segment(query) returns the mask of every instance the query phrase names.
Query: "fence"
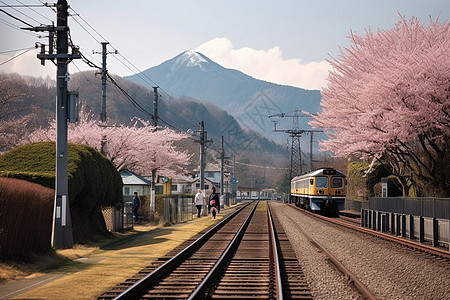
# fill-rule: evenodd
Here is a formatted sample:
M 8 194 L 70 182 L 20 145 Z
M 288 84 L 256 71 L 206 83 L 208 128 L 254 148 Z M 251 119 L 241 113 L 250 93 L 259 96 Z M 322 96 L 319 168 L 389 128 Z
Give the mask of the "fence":
M 390 212 L 402 214 L 433 218 L 444 219 L 450 219 L 450 198 L 411 198 L 389 197 L 379 198 L 373 196 L 370 200 L 369 209 L 379 211 Z
M 166 197 L 163 199 L 164 203 L 164 208 L 163 219 L 166 224 L 180 223 L 195 219 L 194 218 L 194 215 L 196 215 L 196 209 L 193 203 L 193 197 L 179 197 L 174 195 L 172 196 Z
M 365 208 L 361 208 L 361 226 L 371 228 L 378 231 L 389 232 L 396 235 L 413 239 L 417 239 L 421 242 L 430 241 L 434 247 L 442 243 L 447 244 L 450 250 L 450 198 L 414 198 L 386 197 L 384 198 L 370 198 L 369 205 L 369 209 Z
M 119 208 L 113 207 L 107 207 L 102 210 L 106 226 L 109 231 L 122 232 L 129 229 L 133 229 L 133 216 L 132 207 L 131 203 L 124 202 L 124 207 Z
M 345 199 L 345 210 L 355 211 L 356 212 L 360 212 L 362 208 L 363 209 L 368 209 L 369 207 L 369 201 L 361 201 Z

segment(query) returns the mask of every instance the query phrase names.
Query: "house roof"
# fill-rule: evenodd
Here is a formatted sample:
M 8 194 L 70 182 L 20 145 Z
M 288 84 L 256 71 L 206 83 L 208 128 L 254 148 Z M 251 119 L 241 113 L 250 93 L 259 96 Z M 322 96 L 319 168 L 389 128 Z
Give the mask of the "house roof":
M 195 180 L 196 179 L 191 176 L 187 176 L 179 174 L 178 174 L 174 177 L 172 177 L 172 183 L 191 183 L 195 181 Z
M 207 162 L 205 166 L 205 172 L 219 172 L 221 171 L 220 164 L 211 163 Z M 193 170 L 197 172 L 199 172 L 200 171 L 200 167 L 198 165 L 198 167 Z
M 130 171 L 126 170 L 121 170 L 120 173 L 124 185 L 148 185 L 152 184 L 147 180 L 141 176 L 134 173 Z

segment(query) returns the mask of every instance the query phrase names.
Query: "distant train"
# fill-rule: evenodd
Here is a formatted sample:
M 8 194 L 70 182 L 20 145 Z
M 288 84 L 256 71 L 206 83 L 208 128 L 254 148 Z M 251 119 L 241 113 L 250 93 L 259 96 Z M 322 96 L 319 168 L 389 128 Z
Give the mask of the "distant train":
M 319 212 L 327 214 L 338 214 L 339 211 L 344 210 L 347 184 L 346 176 L 342 173 L 332 168 L 323 168 L 295 177 L 291 181 L 291 202 L 298 206 L 315 212 Z

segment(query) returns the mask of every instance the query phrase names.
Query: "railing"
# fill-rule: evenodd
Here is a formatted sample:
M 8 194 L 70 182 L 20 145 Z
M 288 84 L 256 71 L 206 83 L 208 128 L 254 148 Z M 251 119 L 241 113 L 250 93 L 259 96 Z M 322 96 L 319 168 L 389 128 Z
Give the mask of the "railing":
M 346 199 L 345 202 L 345 210 L 348 210 L 358 212 L 362 210 L 360 209 L 369 209 L 369 201 L 362 201 Z
M 369 209 L 365 208 L 361 208 L 361 226 L 384 232 L 389 232 L 395 235 L 419 240 L 419 242 L 431 241 L 432 245 L 436 247 L 443 243 L 448 245 L 450 250 L 450 198 L 409 198 L 393 197 L 375 198 L 371 197 L 369 203 Z
M 177 195 L 173 195 L 167 197 L 163 199 L 164 203 L 164 210 L 163 219 L 166 224 L 182 223 L 193 219 L 196 214 L 196 209 L 193 203 L 193 197 L 178 197 Z
M 388 212 L 425 217 L 443 219 L 450 219 L 450 198 L 412 198 L 390 197 L 379 198 L 375 197 L 371 197 L 370 200 L 369 209 L 372 210 Z

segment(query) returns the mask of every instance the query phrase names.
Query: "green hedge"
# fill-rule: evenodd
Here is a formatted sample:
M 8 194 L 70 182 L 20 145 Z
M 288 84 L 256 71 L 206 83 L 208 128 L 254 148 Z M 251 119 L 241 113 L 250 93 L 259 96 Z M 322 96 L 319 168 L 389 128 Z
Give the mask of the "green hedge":
M 123 205 L 122 186 L 121 176 L 109 160 L 92 147 L 82 145 L 68 144 L 68 194 L 72 219 L 74 242 L 87 242 L 99 234 L 104 235 L 108 233 L 101 214 L 101 207 Z M 46 187 L 54 189 L 55 183 L 56 153 L 56 147 L 54 142 L 42 142 L 20 146 L 0 156 L 0 176 L 17 178 L 40 184 Z

